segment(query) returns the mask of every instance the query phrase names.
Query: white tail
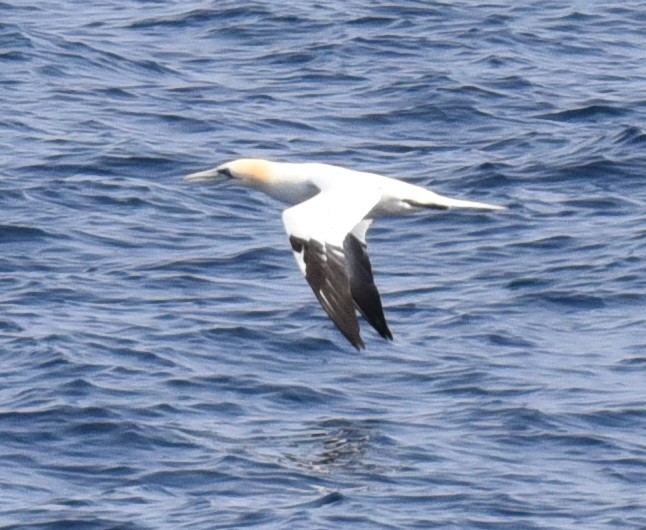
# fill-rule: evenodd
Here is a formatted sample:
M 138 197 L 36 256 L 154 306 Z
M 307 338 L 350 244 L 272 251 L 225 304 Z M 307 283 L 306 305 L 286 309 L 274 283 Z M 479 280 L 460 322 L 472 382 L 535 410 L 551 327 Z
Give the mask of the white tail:
M 424 189 L 424 193 L 423 200 L 416 200 L 412 202 L 416 206 L 439 209 L 454 208 L 467 208 L 487 210 L 505 210 L 506 208 L 502 206 L 494 205 L 481 202 L 449 198 Z

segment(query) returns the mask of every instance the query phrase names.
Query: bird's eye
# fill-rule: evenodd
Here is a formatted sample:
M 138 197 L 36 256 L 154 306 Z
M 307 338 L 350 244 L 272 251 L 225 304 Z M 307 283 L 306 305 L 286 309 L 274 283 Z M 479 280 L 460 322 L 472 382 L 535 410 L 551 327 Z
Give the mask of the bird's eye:
M 224 175 L 229 178 L 233 178 L 233 176 L 229 168 L 223 168 L 219 170 L 218 169 L 218 173 Z

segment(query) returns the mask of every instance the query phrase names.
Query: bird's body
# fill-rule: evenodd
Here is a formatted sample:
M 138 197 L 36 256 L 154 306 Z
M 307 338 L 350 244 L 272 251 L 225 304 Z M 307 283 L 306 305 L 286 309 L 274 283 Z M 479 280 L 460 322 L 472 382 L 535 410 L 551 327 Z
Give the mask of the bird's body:
M 243 185 L 257 189 L 291 206 L 283 212 L 283 221 L 299 266 L 322 306 L 339 329 L 357 349 L 365 347 L 360 335 L 355 306 L 383 338 L 392 339 L 384 316 L 379 294 L 374 282 L 365 239 L 366 233 L 373 219 L 387 216 L 411 213 L 424 209 L 471 208 L 497 210 L 501 207 L 478 202 L 460 200 L 444 197 L 421 187 L 377 174 L 356 171 L 336 166 L 316 163 L 282 163 L 256 159 L 240 159 L 209 170 L 187 175 L 186 180 L 192 182 L 223 180 L 233 180 Z

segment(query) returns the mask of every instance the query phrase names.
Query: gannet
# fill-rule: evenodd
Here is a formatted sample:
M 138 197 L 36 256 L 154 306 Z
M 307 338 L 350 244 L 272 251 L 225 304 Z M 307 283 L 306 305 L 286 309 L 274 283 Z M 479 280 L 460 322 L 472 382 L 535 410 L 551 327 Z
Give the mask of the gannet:
M 387 325 L 379 292 L 374 282 L 371 264 L 367 252 L 366 233 L 375 218 L 413 213 L 426 209 L 471 208 L 502 211 L 503 207 L 479 202 L 449 198 L 435 193 L 422 187 L 377 174 L 358 171 L 321 163 L 293 163 L 275 162 L 259 159 L 238 159 L 211 169 L 187 175 L 184 180 L 190 183 L 228 181 L 259 190 L 290 206 L 282 212 L 283 222 L 298 265 L 321 305 L 338 329 L 358 351 L 366 347 L 360 333 L 357 309 L 383 339 L 393 340 L 393 336 Z

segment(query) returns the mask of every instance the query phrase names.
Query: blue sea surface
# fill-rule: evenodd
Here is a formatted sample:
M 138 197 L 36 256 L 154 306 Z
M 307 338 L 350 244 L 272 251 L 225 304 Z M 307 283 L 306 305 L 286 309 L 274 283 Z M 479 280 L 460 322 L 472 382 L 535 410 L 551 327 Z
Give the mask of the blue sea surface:
M 315 2 L 133 0 L 98 2 L 0 0 L 0 529 L 340 529 L 646 529 L 646 2 L 642 1 L 397 2 L 354 0 Z M 395 341 L 384 341 L 362 321 L 367 350 L 357 353 L 330 323 L 295 264 L 280 218 L 282 205 L 255 191 L 226 186 L 187 186 L 183 175 L 241 157 L 324 162 L 404 179 L 449 196 L 506 205 L 506 212 L 438 211 L 375 222 L 369 237 L 372 265 Z

